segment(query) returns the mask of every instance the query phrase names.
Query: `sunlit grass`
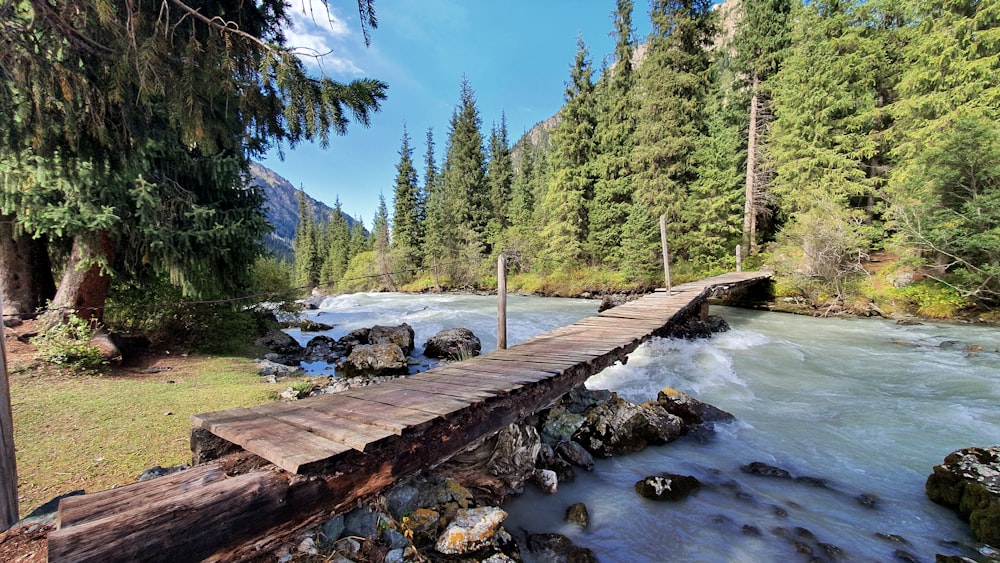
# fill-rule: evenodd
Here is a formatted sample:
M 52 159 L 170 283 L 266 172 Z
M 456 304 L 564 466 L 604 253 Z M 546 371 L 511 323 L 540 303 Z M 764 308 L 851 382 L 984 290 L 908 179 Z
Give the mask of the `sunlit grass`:
M 67 371 L 44 368 L 23 370 L 10 376 L 14 424 L 20 510 L 22 517 L 54 496 L 80 489 L 93 492 L 134 482 L 142 471 L 156 465 L 169 466 L 190 462 L 190 415 L 239 406 L 254 406 L 271 400 L 290 383 L 266 384 L 260 379 L 251 360 L 231 357 L 162 358 L 158 363 L 174 369 L 155 374 L 134 374 L 125 376 L 79 375 Z

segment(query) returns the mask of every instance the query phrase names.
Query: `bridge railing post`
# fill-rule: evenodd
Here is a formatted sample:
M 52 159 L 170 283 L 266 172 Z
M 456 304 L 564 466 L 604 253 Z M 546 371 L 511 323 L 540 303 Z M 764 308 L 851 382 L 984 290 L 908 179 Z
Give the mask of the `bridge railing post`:
M 742 252 L 741 245 L 737 244 L 736 247 L 736 272 L 739 273 L 742 271 Z
M 506 271 L 506 262 L 505 255 L 501 253 L 498 257 L 497 273 L 498 277 L 497 286 L 498 301 L 497 322 L 497 349 L 502 350 L 507 348 L 507 318 L 506 320 L 507 306 Z
M 665 288 L 667 293 L 671 294 L 671 280 L 669 264 L 669 257 L 666 227 L 666 219 L 665 215 L 661 215 L 659 220 L 662 249 L 663 263 L 665 278 Z

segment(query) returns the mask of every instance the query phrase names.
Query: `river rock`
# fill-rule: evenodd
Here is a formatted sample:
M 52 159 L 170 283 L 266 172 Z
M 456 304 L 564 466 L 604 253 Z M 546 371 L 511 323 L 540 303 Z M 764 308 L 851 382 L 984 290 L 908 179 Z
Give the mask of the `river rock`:
M 464 328 L 452 328 L 440 331 L 429 339 L 425 344 L 424 355 L 430 358 L 437 358 L 454 360 L 459 358 L 477 356 L 481 350 L 481 343 L 471 330 Z
M 470 553 L 486 547 L 494 538 L 507 516 L 506 512 L 496 507 L 479 507 L 481 508 L 460 509 L 455 518 L 448 526 L 439 538 L 435 545 L 435 549 L 439 552 L 446 555 L 458 555 Z
M 583 425 L 585 418 L 582 414 L 574 413 L 569 411 L 563 407 L 559 406 L 550 410 L 541 428 L 541 435 L 544 442 L 553 446 L 559 443 L 570 439 L 577 430 Z
M 588 527 L 590 522 L 589 517 L 589 512 L 585 504 L 581 502 L 582 503 L 576 503 L 568 507 L 565 520 L 569 523 L 578 525 L 582 527 Z
M 334 362 L 350 353 L 351 349 L 330 337 L 325 335 L 320 335 L 312 338 L 308 341 L 303 353 L 303 360 L 309 362 L 325 362 L 330 363 Z
M 258 375 L 264 377 L 271 376 L 274 378 L 299 375 L 306 373 L 301 366 L 294 366 L 265 359 L 256 359 L 254 361 L 257 367 L 257 371 Z
M 400 347 L 395 344 L 370 344 L 366 345 L 355 346 L 347 357 L 337 362 L 336 367 L 345 377 L 356 377 L 360 376 L 375 377 L 384 377 L 400 375 L 407 375 L 409 368 L 405 355 Z
M 545 469 L 549 469 L 555 472 L 559 482 L 567 483 L 574 480 L 576 475 L 572 465 L 566 460 L 555 453 L 554 448 L 547 444 L 543 443 L 536 463 L 538 468 Z
M 962 518 L 968 519 L 974 536 L 977 541 L 1000 547 L 1000 445 L 992 447 L 971 447 L 956 451 L 948 455 L 942 464 L 935 466 L 925 485 L 926 495 L 934 502 L 955 509 Z
M 576 414 L 582 414 L 598 405 L 607 401 L 611 398 L 612 392 L 608 390 L 598 389 L 589 389 L 582 385 L 574 388 L 568 393 L 563 398 L 565 408 L 568 412 Z
M 597 561 L 596 557 L 591 550 L 574 545 L 568 537 L 560 534 L 544 533 L 546 534 L 530 534 L 527 539 L 528 548 L 532 555 L 532 560 L 541 563 L 588 563 Z
M 635 490 L 639 495 L 652 500 L 669 500 L 674 501 L 683 499 L 690 495 L 693 490 L 701 486 L 700 480 L 692 476 L 670 474 L 666 473 L 659 475 L 647 477 L 635 483 Z
M 706 320 L 702 320 L 696 317 L 692 317 L 682 322 L 671 324 L 663 336 L 686 339 L 707 338 L 718 332 L 724 332 L 729 330 L 729 324 L 722 318 L 711 314 Z
M 613 393 L 610 399 L 587 412 L 584 423 L 572 438 L 597 457 L 607 457 L 641 451 L 651 444 L 663 444 L 678 438 L 683 433 L 683 421 L 678 417 L 669 413 L 655 402 L 648 402 L 640 405 L 624 400 Z
M 333 329 L 333 325 L 323 323 L 309 319 L 303 319 L 294 324 L 303 332 L 321 332 Z
M 736 419 L 732 414 L 700 401 L 680 391 L 669 387 L 661 390 L 657 397 L 657 403 L 670 413 L 679 417 L 688 425 L 699 425 L 712 422 L 729 422 Z
M 558 489 L 558 477 L 556 473 L 549 469 L 536 469 L 533 475 L 533 479 L 538 486 L 544 493 L 552 495 L 557 493 Z
M 377 325 L 371 328 L 368 333 L 367 338 L 369 344 L 396 344 L 403 351 L 404 355 L 410 355 L 414 349 L 414 331 L 412 327 L 405 322 L 400 325 L 395 327 Z
M 593 470 L 594 466 L 594 460 L 591 454 L 580 444 L 571 440 L 558 443 L 554 449 L 555 453 L 573 465 L 589 471 Z
M 786 479 L 791 479 L 791 475 L 787 470 L 764 463 L 763 462 L 755 461 L 740 467 L 741 471 L 748 474 L 762 476 Z
M 255 344 L 260 347 L 266 348 L 282 356 L 292 356 L 301 357 L 304 351 L 304 349 L 296 340 L 286 333 L 280 330 L 275 329 L 268 332 L 261 337 L 255 340 Z

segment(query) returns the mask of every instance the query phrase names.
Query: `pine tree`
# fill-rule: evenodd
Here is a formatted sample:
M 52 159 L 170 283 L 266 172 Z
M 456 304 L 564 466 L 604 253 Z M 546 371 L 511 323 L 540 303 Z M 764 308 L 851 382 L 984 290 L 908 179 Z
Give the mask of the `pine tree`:
M 617 0 L 614 16 L 614 32 L 616 43 L 612 64 L 603 74 L 596 88 L 597 118 L 594 136 L 597 142 L 594 195 L 588 209 L 588 252 L 597 263 L 607 262 L 622 243 L 622 232 L 628 216 L 633 194 L 632 174 L 634 170 L 632 160 L 637 114 L 637 102 L 635 96 L 635 74 L 632 62 L 635 48 L 632 22 L 633 2 L 629 0 Z
M 767 183 L 771 172 L 763 157 L 767 140 L 764 134 L 773 118 L 769 81 L 778 71 L 790 41 L 789 16 L 792 4 L 791 0 L 743 0 L 740 4 L 741 15 L 734 40 L 736 51 L 736 69 L 746 77 L 750 95 L 747 133 L 748 139 L 745 177 L 743 247 L 750 253 L 756 252 L 757 242 L 758 221 L 764 212 L 767 198 Z
M 491 240 L 495 240 L 503 230 L 510 226 L 509 210 L 513 178 L 513 168 L 505 114 L 502 114 L 500 124 L 492 126 L 489 144 L 489 160 L 487 164 L 486 177 L 490 193 L 490 206 L 489 231 Z
M 451 118 L 448 143 L 442 174 L 441 201 L 444 214 L 444 223 L 437 226 L 442 247 L 440 257 L 453 264 L 452 275 L 464 283 L 470 281 L 473 274 L 471 269 L 478 266 L 478 258 L 488 251 L 486 232 L 489 209 L 489 191 L 486 182 L 486 157 L 483 146 L 483 139 L 480 131 L 481 123 L 473 91 L 467 79 L 463 78 L 461 85 L 460 101 Z
M 307 76 L 304 65 L 286 44 L 283 28 L 289 23 L 288 5 L 280 1 L 172 3 L 169 11 L 156 2 L 97 2 L 70 0 L 58 3 L 30 2 L 3 5 L 0 106 L 0 212 L 11 215 L 33 236 L 64 240 L 73 246 L 52 305 L 99 317 L 114 273 L 121 280 L 151 272 L 180 286 L 187 295 L 206 295 L 239 290 L 249 282 L 249 267 L 263 250 L 258 242 L 267 231 L 260 190 L 242 185 L 248 162 L 274 144 L 316 140 L 326 145 L 330 134 L 344 134 L 350 119 L 365 126 L 385 96 L 385 83 L 364 79 L 347 84 Z M 364 29 L 376 25 L 371 0 L 359 1 Z M 0 241 L 0 253 L 8 250 L 6 237 Z
M 743 221 L 745 176 L 742 172 L 747 154 L 744 133 L 746 125 L 745 97 L 740 95 L 729 49 L 724 45 L 715 49 L 712 70 L 712 88 L 705 101 L 706 133 L 700 137 L 694 156 L 698 178 L 691 186 L 689 196 L 690 203 L 685 212 L 689 217 L 685 222 L 694 226 L 680 237 L 680 244 L 689 250 L 689 258 L 696 268 L 699 275 L 709 274 L 716 268 L 732 269 L 735 246 L 741 242 L 741 225 Z
M 668 223 L 668 238 L 674 256 L 687 258 L 688 250 L 677 244 L 678 233 L 684 233 L 694 228 L 692 224 L 684 222 L 687 193 L 697 176 L 693 156 L 699 139 L 706 129 L 702 111 L 709 84 L 709 55 L 707 49 L 715 35 L 716 27 L 710 0 L 654 0 L 651 10 L 652 31 L 649 38 L 647 55 L 639 69 L 639 97 L 641 101 L 633 156 L 637 170 L 633 206 L 647 207 L 654 218 L 666 214 Z M 650 262 L 649 267 L 652 272 L 656 265 Z
M 409 270 L 420 264 L 420 251 L 423 241 L 421 214 L 421 197 L 416 170 L 413 164 L 409 137 L 405 125 L 399 153 L 401 157 L 396 168 L 397 172 L 394 196 L 394 208 L 392 230 L 392 247 L 403 262 L 398 265 Z
M 328 221 L 325 243 L 326 254 L 321 273 L 321 281 L 325 284 L 335 284 L 343 278 L 348 268 L 350 257 L 350 228 L 338 197 L 335 203 L 334 208 Z
M 322 257 L 320 251 L 320 228 L 313 208 L 306 198 L 305 192 L 300 188 L 296 195 L 298 202 L 298 223 L 293 241 L 293 247 L 295 255 L 295 268 L 296 284 L 300 286 L 316 286 L 320 282 L 322 263 Z
M 396 286 L 394 278 L 395 266 L 393 262 L 391 251 L 391 242 L 388 211 L 384 196 L 380 194 L 377 212 L 373 222 L 372 238 L 372 248 L 374 252 L 374 258 L 377 271 L 381 278 L 391 289 L 396 290 Z
M 540 259 L 550 267 L 568 268 L 579 264 L 584 258 L 584 244 L 587 239 L 587 206 L 593 195 L 593 175 L 591 162 L 595 152 L 594 131 L 595 126 L 594 91 L 591 62 L 583 38 L 577 38 L 577 52 L 565 93 L 566 102 L 559 112 L 559 123 L 552 134 L 552 156 L 548 191 L 542 205 L 546 220 L 541 233 L 545 248 Z

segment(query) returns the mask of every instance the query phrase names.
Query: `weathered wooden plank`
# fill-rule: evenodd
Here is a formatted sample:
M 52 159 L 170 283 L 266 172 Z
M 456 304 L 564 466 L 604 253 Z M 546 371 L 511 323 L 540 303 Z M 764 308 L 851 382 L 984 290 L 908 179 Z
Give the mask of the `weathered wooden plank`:
M 457 384 L 446 381 L 440 381 L 436 382 L 428 380 L 407 378 L 394 384 L 394 387 L 399 388 L 416 390 L 439 395 L 443 395 L 456 398 L 471 403 L 477 403 L 494 396 L 493 392 L 477 389 L 464 385 Z
M 158 498 L 155 502 L 134 505 L 130 511 L 112 514 L 51 532 L 48 537 L 48 560 L 53 563 L 90 561 L 111 562 L 142 561 L 151 562 L 198 561 L 212 554 L 219 547 L 242 537 L 244 527 L 259 527 L 262 521 L 274 526 L 280 517 L 291 517 L 296 511 L 286 478 L 274 472 L 257 472 L 230 478 L 178 494 Z
M 500 376 L 456 371 L 457 372 L 435 371 L 430 379 L 447 381 L 456 385 L 463 385 L 477 389 L 487 390 L 495 394 L 505 394 L 524 386 L 524 384 L 515 382 L 508 378 Z
M 218 416 L 197 415 L 193 418 L 200 420 L 200 426 L 218 436 L 270 461 L 281 468 L 296 474 L 307 465 L 330 459 L 351 449 L 348 445 L 328 440 L 312 433 L 268 417 L 263 417 L 247 409 L 229 409 L 225 414 Z
M 504 369 L 503 367 L 489 366 L 481 363 L 478 369 L 473 368 L 457 367 L 450 366 L 446 368 L 441 368 L 441 373 L 458 377 L 484 377 L 488 379 L 493 379 L 506 382 L 511 385 L 528 385 L 552 377 L 552 373 L 535 371 L 529 372 L 521 371 L 514 369 Z
M 512 381 L 516 381 L 524 383 L 529 383 L 547 379 L 553 376 L 553 372 L 540 370 L 531 367 L 521 366 L 514 366 L 507 363 L 501 363 L 481 361 L 477 361 L 475 364 L 463 362 L 459 362 L 451 364 L 442 369 L 466 371 L 472 373 L 493 374 L 511 378 Z
M 57 514 L 56 527 L 76 526 L 84 522 L 112 515 L 159 498 L 178 495 L 191 490 L 197 490 L 208 484 L 225 479 L 224 471 L 214 463 L 195 467 L 153 479 L 99 492 L 65 498 L 60 501 Z
M 402 435 L 420 428 L 438 418 L 439 415 L 400 406 L 348 396 L 341 393 L 337 393 L 320 397 L 313 397 L 299 401 L 309 408 L 324 413 L 387 429 L 398 435 Z
M 321 412 L 307 407 L 275 413 L 268 416 L 284 423 L 300 428 L 326 439 L 346 445 L 359 451 L 366 451 L 370 445 L 395 435 L 393 431 L 386 429 Z
M 423 411 L 440 415 L 447 415 L 470 406 L 470 403 L 456 398 L 424 392 L 423 391 L 390 387 L 383 389 L 375 389 L 375 386 L 353 390 L 341 392 L 345 395 Z

